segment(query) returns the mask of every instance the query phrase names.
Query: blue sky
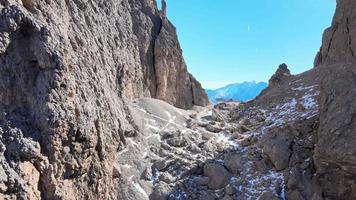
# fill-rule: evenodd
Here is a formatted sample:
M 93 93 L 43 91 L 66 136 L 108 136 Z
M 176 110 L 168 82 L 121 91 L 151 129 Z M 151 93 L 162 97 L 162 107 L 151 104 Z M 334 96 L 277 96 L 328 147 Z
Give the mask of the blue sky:
M 288 64 L 292 73 L 300 73 L 312 68 L 315 55 L 321 44 L 322 31 L 330 25 L 336 4 L 336 0 L 167 0 L 168 7 L 167 12 L 169 18 L 177 28 L 180 42 L 189 71 L 200 81 L 205 88 L 217 88 L 230 83 L 249 81 L 267 81 L 274 72 L 279 64 L 284 63 Z

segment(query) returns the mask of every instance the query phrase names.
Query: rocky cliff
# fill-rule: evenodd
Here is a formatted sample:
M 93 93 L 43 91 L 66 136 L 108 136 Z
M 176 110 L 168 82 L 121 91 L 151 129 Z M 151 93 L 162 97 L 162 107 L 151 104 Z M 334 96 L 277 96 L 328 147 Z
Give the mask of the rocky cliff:
M 315 59 L 314 65 L 317 66 L 325 64 L 344 63 L 354 62 L 356 59 L 356 40 L 355 42 L 356 34 L 356 3 L 352 0 L 337 0 L 337 5 L 335 14 L 330 27 L 326 29 L 323 35 L 322 41 L 322 45 Z
M 292 75 L 285 64 L 280 65 L 270 80 L 268 88 L 254 100 L 245 103 L 229 102 L 188 111 L 176 108 L 190 108 L 195 105 L 206 106 L 209 102 L 199 83 L 187 71 L 174 27 L 166 17 L 165 1 L 160 12 L 155 1 L 149 0 L 62 1 L 18 0 L 0 0 L 0 199 L 127 199 L 131 200 L 198 199 L 256 199 L 263 200 L 280 199 L 303 200 L 356 199 L 356 170 L 355 132 L 356 66 L 354 59 L 354 47 L 356 23 L 355 13 L 356 3 L 352 0 L 339 0 L 332 26 L 325 31 L 323 44 L 315 62 L 316 67 L 302 74 Z M 154 97 L 160 100 L 140 97 Z
M 315 66 L 323 72 L 323 77 L 320 84 L 321 88 L 320 101 L 320 121 L 318 133 L 318 140 L 314 157 L 318 176 L 319 176 L 321 185 L 326 197 L 333 199 L 356 199 L 356 173 L 355 169 L 356 163 L 356 150 L 354 145 L 356 141 L 356 134 L 355 136 L 356 124 L 355 120 L 356 108 L 355 102 L 356 96 L 355 90 L 356 72 L 356 2 L 351 0 L 338 0 L 336 10 L 331 27 L 324 32 L 321 49 L 316 58 Z
M 51 1 L 29 0 L 0 0 L 0 35 L 0 187 L 0 199 L 118 199 L 121 187 L 128 184 L 120 182 L 120 170 L 116 166 L 117 161 L 121 159 L 118 152 L 126 145 L 126 137 L 134 136 L 137 132 L 128 113 L 125 101 L 143 97 L 158 97 L 180 108 L 190 108 L 194 105 L 206 106 L 209 102 L 199 83 L 188 73 L 177 38 L 175 29 L 165 16 L 165 10 L 161 12 L 157 9 L 156 2 L 151 0 L 115 0 L 95 1 L 79 0 L 71 1 L 57 0 Z

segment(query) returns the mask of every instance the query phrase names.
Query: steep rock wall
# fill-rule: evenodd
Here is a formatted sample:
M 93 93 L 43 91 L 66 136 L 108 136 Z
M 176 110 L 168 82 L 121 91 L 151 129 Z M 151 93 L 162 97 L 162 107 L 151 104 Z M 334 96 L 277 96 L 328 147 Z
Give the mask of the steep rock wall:
M 338 0 L 336 10 L 331 27 L 324 32 L 322 45 L 321 49 L 316 58 L 315 65 L 322 77 L 320 85 L 320 121 L 318 133 L 318 141 L 316 145 L 314 158 L 317 171 L 317 175 L 325 197 L 332 199 L 356 199 L 356 173 L 355 169 L 356 163 L 356 152 L 355 147 L 356 137 L 355 133 L 356 127 L 355 121 L 356 109 L 355 101 L 356 97 L 355 89 L 356 77 L 355 79 L 356 59 L 356 2 L 352 0 Z
M 322 41 L 322 45 L 315 59 L 314 66 L 318 66 L 323 64 L 346 63 L 354 62 L 356 59 L 356 19 L 356 2 L 352 0 L 337 0 L 337 6 L 335 14 L 333 18 L 332 25 L 326 29 L 323 35 Z
M 97 1 L 77 0 L 73 1 L 57 0 L 50 1 L 28 0 L 0 0 L 0 35 L 0 191 L 0 198 L 17 199 L 117 199 L 120 189 L 125 183 L 120 182 L 121 173 L 115 164 L 120 158 L 118 153 L 126 143 L 125 137 L 135 135 L 135 130 L 130 124 L 131 119 L 126 110 L 125 101 L 141 97 L 156 97 L 162 88 L 157 88 L 157 78 L 161 77 L 155 68 L 156 56 L 154 50 L 155 42 L 162 29 L 162 16 L 156 6 L 156 2 L 151 0 L 113 0 Z M 169 84 L 177 87 L 177 91 L 164 100 L 170 103 L 185 108 L 191 108 L 194 104 L 203 105 L 208 103 L 207 98 L 195 97 L 200 94 L 205 94 L 200 86 L 192 77 Z M 186 77 L 191 77 L 183 66 L 179 71 Z M 168 32 L 168 37 L 173 33 L 172 40 L 176 38 L 175 33 Z M 188 92 L 180 95 L 181 90 Z

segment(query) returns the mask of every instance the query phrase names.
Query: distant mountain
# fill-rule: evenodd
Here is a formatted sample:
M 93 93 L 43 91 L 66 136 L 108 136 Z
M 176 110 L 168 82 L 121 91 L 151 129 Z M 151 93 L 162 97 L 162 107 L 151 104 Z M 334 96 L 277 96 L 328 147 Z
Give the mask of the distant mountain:
M 221 88 L 214 90 L 207 89 L 206 91 L 210 100 L 214 103 L 215 103 L 220 99 L 229 100 L 229 99 L 241 101 L 247 101 L 252 99 L 259 95 L 262 90 L 266 88 L 268 84 L 264 82 L 259 82 L 257 83 L 254 81 L 250 82 L 247 82 L 231 84 Z

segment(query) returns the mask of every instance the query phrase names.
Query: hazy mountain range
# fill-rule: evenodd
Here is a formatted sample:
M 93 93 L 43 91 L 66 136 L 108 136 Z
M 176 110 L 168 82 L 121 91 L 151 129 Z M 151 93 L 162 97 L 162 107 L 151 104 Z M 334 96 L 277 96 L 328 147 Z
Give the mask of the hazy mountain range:
M 260 82 L 250 81 L 252 82 L 247 82 L 230 84 L 221 88 L 215 89 L 216 90 L 206 89 L 206 91 L 210 100 L 214 103 L 215 103 L 220 99 L 230 100 L 229 99 L 240 101 L 247 101 L 252 99 L 259 95 L 262 90 L 266 88 L 268 84 L 264 82 Z

